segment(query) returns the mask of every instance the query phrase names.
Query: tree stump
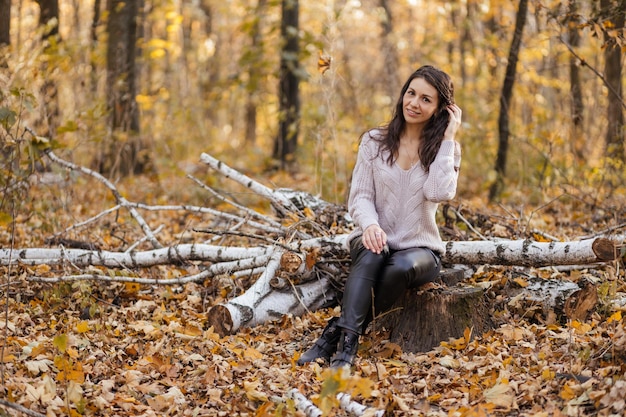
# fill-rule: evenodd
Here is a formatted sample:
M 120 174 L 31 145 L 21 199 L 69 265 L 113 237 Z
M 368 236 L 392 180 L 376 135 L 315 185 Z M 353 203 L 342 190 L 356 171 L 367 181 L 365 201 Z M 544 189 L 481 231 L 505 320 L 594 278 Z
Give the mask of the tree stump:
M 466 328 L 472 329 L 472 334 L 480 334 L 493 327 L 489 314 L 489 309 L 482 288 L 461 286 L 457 284 L 463 277 L 462 271 L 456 270 L 443 270 L 438 279 L 445 286 L 441 288 L 429 289 L 413 289 L 408 291 L 394 305 L 391 310 L 375 320 L 373 324 L 376 328 L 386 328 L 390 333 L 390 341 L 397 344 L 406 352 L 425 352 L 437 346 L 443 341 L 453 338 L 462 337 Z

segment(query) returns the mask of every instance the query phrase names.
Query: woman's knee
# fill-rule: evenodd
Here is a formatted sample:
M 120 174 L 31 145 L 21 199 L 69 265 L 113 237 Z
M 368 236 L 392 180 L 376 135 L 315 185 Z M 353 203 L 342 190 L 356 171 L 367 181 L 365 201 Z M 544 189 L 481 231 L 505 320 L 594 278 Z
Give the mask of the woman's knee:
M 367 271 L 378 271 L 386 260 L 383 254 L 377 254 L 365 248 L 361 241 L 360 237 L 351 242 L 350 249 L 352 264 L 352 268 L 358 268 Z
M 394 281 L 404 280 L 405 288 L 412 288 L 422 285 L 435 279 L 440 269 L 440 262 L 437 256 L 428 248 L 414 248 L 396 252 L 392 257 L 392 261 L 387 268 L 389 277 Z

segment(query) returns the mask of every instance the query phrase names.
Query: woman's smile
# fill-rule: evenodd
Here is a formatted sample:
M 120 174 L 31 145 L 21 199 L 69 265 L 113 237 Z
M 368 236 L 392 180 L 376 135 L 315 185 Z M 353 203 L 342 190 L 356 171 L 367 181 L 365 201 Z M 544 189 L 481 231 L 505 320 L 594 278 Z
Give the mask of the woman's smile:
M 437 90 L 423 78 L 414 78 L 411 82 L 403 98 L 403 115 L 407 123 L 425 123 L 430 119 L 437 109 L 439 99 Z

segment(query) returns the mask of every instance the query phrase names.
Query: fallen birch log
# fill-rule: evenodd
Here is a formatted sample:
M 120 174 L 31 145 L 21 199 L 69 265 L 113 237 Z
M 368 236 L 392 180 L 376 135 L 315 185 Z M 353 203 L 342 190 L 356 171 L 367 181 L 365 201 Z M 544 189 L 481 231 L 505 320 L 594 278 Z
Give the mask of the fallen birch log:
M 345 245 L 346 235 L 340 235 L 330 239 L 312 239 L 278 247 L 253 247 L 249 248 L 223 247 L 199 244 L 185 245 L 142 252 L 121 253 L 98 251 L 61 249 L 28 249 L 18 250 L 0 249 L 0 263 L 6 266 L 9 262 L 27 265 L 54 264 L 69 262 L 80 267 L 93 266 L 103 266 L 111 268 L 134 268 L 185 261 L 211 262 L 202 273 L 187 278 L 181 277 L 174 280 L 142 279 L 135 276 L 110 279 L 94 274 L 85 274 L 53 278 L 30 277 L 32 281 L 49 282 L 101 279 L 105 281 L 123 281 L 167 285 L 207 280 L 220 275 L 261 272 L 253 285 L 242 294 L 225 303 L 214 306 L 207 312 L 207 321 L 220 335 L 230 334 L 245 326 L 255 326 L 288 314 L 300 315 L 336 303 L 347 275 L 348 254 Z M 448 242 L 446 255 L 442 261 L 449 264 L 523 265 L 537 267 L 568 264 L 592 264 L 616 259 L 621 253 L 616 243 L 605 237 L 576 242 L 534 242 L 529 240 L 511 241 L 482 241 Z M 292 264 L 288 267 L 281 261 L 287 254 Z
M 529 240 L 513 241 L 486 241 L 448 242 L 446 256 L 442 259 L 445 264 L 460 264 L 524 265 L 538 267 L 562 263 L 589 264 L 615 259 L 619 253 L 614 242 L 604 238 L 598 238 L 593 240 L 556 244 L 552 243 L 534 242 Z M 262 275 L 250 290 L 240 296 L 222 304 L 212 307 L 207 314 L 209 323 L 216 326 L 215 330 L 220 334 L 229 334 L 238 330 L 240 326 L 252 326 L 261 324 L 280 312 L 298 315 L 304 311 L 315 310 L 317 306 L 332 303 L 335 299 L 329 299 L 327 303 L 307 292 L 308 297 L 300 297 L 304 304 L 290 311 L 287 306 L 293 306 L 298 296 L 293 292 L 275 292 L 270 283 L 274 276 L 270 273 Z M 343 275 L 338 276 L 337 281 L 342 289 L 347 274 L 343 270 Z M 307 288 L 308 290 L 323 291 L 322 282 Z M 275 309 L 269 306 L 273 305 L 281 307 Z M 451 300 L 456 300 L 459 295 L 455 295 Z M 292 278 L 298 274 L 291 273 Z
M 523 240 L 473 241 L 450 241 L 446 243 L 448 250 L 442 262 L 449 264 L 480 265 L 482 264 L 538 267 L 567 265 L 585 265 L 613 261 L 622 256 L 623 246 L 617 242 L 607 238 L 599 237 L 580 241 L 560 242 L 538 242 L 528 239 Z M 135 268 L 177 263 L 183 261 L 196 261 L 217 262 L 238 260 L 267 255 L 271 250 L 269 246 L 257 247 L 230 247 L 201 244 L 183 244 L 165 248 L 146 251 L 116 252 L 79 249 L 47 248 L 0 249 L 0 265 L 19 264 L 29 265 L 58 264 L 67 261 L 79 266 L 103 266 L 113 268 Z M 341 255 L 348 255 L 344 244 L 348 234 L 343 234 L 328 238 L 316 238 L 284 245 L 285 248 L 298 252 L 305 248 L 320 248 L 329 243 L 337 247 L 343 246 Z
M 183 244 L 175 246 L 152 250 L 144 251 L 121 252 L 78 249 L 50 248 L 0 249 L 0 265 L 19 264 L 31 266 L 46 264 L 53 265 L 69 263 L 78 267 L 99 266 L 110 268 L 145 268 L 153 266 L 173 264 L 190 261 L 221 262 L 240 261 L 257 257 L 267 257 L 272 249 L 268 247 L 228 247 L 203 244 Z
M 594 239 L 566 242 L 538 242 L 530 239 L 516 240 L 455 241 L 447 243 L 447 253 L 444 261 L 449 263 L 474 265 L 480 264 L 528 266 L 535 267 L 565 265 L 590 264 L 615 260 L 620 256 L 620 247 L 617 242 L 607 238 L 599 237 Z
M 357 417 L 365 416 L 374 417 L 382 417 L 386 414 L 384 410 L 379 410 L 365 406 L 351 399 L 350 395 L 343 393 L 339 393 L 336 397 L 339 402 L 339 407 L 348 413 L 349 415 Z M 294 401 L 295 407 L 307 417 L 320 417 L 324 415 L 323 411 L 319 408 L 310 400 L 296 389 L 293 389 L 288 392 L 286 397 Z
M 288 286 L 279 288 L 271 283 L 279 274 L 280 269 L 286 263 L 284 250 L 276 250 L 262 274 L 246 292 L 224 304 L 217 305 L 211 308 L 207 317 L 207 325 L 212 326 L 217 333 L 223 335 L 232 333 L 243 326 L 253 326 L 277 319 L 286 314 L 301 315 L 309 311 L 316 310 L 326 305 L 336 304 L 337 291 L 333 290 L 328 277 L 321 277 L 296 286 L 287 276 L 286 280 L 292 283 Z M 304 264 L 296 262 L 291 266 L 302 273 L 301 268 Z

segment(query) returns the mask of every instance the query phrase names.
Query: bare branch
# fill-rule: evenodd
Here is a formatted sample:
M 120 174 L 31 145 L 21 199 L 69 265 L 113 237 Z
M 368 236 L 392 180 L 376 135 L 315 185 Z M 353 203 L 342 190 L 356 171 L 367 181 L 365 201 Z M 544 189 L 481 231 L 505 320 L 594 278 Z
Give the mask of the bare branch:
M 259 195 L 266 198 L 272 202 L 281 215 L 286 215 L 289 213 L 299 213 L 299 209 L 288 199 L 282 194 L 271 189 L 243 174 L 233 169 L 224 163 L 205 153 L 201 153 L 201 161 L 221 173 L 227 178 L 231 179 L 250 189 Z
M 162 246 L 158 241 L 150 228 L 141 215 L 129 203 L 119 192 L 115 186 L 109 180 L 99 173 L 88 168 L 74 164 L 59 157 L 49 148 L 44 150 L 45 155 L 52 161 L 59 165 L 71 170 L 79 172 L 92 177 L 103 184 L 107 188 L 109 189 L 115 198 L 119 206 L 127 207 L 131 215 L 139 225 L 152 244 L 154 248 L 161 248 Z M 33 130 L 27 127 L 26 129 L 32 136 L 37 137 L 37 136 Z
M 0 399 L 0 405 L 13 409 L 32 417 L 47 417 L 43 414 L 33 411 L 18 404 L 2 399 Z

